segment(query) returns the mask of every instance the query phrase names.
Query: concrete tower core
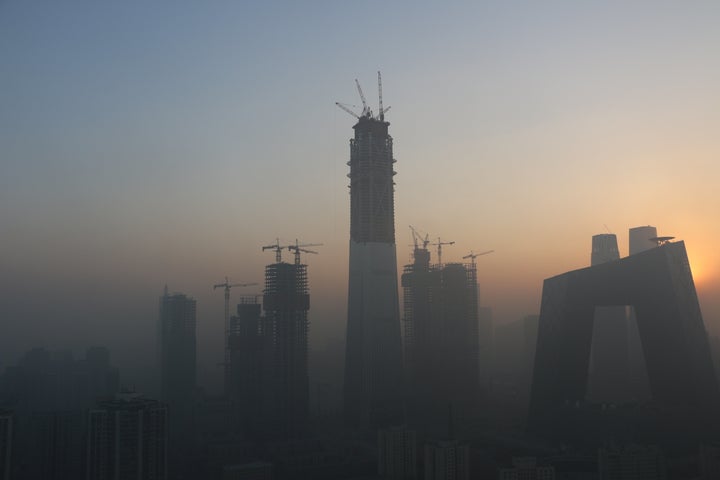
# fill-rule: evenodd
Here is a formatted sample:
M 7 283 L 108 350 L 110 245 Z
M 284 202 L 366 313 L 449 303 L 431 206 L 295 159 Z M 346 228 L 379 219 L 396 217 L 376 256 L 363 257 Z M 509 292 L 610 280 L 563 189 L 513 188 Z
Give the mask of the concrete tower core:
M 373 117 L 369 111 L 358 118 L 354 139 L 350 140 L 350 180 L 351 212 L 348 311 L 344 397 L 345 416 L 350 425 L 377 427 L 388 426 L 402 421 L 402 351 L 400 329 L 394 218 L 394 196 L 392 139 L 388 133 L 389 123 L 380 118 Z

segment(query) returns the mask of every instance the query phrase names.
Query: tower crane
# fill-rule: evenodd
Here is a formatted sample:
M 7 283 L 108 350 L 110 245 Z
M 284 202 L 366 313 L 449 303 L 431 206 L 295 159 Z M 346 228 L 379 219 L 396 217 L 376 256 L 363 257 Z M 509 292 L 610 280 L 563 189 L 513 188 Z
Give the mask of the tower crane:
M 358 119 L 361 117 L 353 111 L 344 104 L 343 104 L 339 102 L 335 102 L 336 105 L 340 108 L 354 117 Z
M 476 258 L 480 256 L 486 255 L 494 252 L 494 250 L 490 250 L 486 251 L 476 254 L 471 250 L 469 255 L 464 256 L 461 258 L 466 259 L 470 258 L 471 260 L 472 267 L 474 268 L 476 264 L 475 259 Z
M 359 94 L 363 105 L 363 110 L 362 115 L 370 118 L 372 117 L 372 113 L 368 105 L 365 97 L 359 82 L 357 78 L 356 77 L 355 81 L 357 88 Z
M 318 254 L 318 252 L 312 250 L 308 250 L 301 247 L 319 246 L 323 246 L 323 243 L 305 244 L 299 244 L 297 238 L 295 245 L 290 245 L 287 247 L 289 251 L 294 251 L 295 258 L 295 265 L 300 265 L 300 252 L 314 254 Z
M 281 257 L 281 253 L 283 249 L 289 249 L 290 245 L 281 246 L 279 240 L 280 239 L 276 239 L 276 243 L 274 244 L 267 245 L 262 247 L 262 251 L 264 251 L 270 249 L 274 250 L 276 254 L 276 263 L 281 263 L 282 259 Z
M 378 71 L 378 106 L 379 104 L 378 114 L 380 121 L 384 121 L 383 101 L 382 100 L 382 86 L 381 73 L 382 72 Z
M 411 230 L 413 235 L 414 247 L 416 249 L 418 249 L 418 240 L 420 240 L 423 244 L 423 249 L 426 249 L 428 244 L 429 244 L 429 234 L 426 234 L 424 238 L 421 235 L 411 224 L 409 227 Z
M 385 107 L 383 106 L 382 93 L 382 81 L 381 74 L 378 70 L 378 102 L 379 106 L 377 116 L 374 116 L 373 113 L 368 104 L 358 79 L 355 79 L 356 86 L 362 103 L 362 112 L 359 114 L 354 111 L 347 105 L 339 102 L 335 102 L 336 105 L 343 110 L 357 119 L 366 118 L 375 120 L 384 121 L 384 114 L 390 110 L 391 106 Z
M 440 237 L 438 237 L 438 242 L 431 245 L 439 247 L 438 248 L 438 265 L 442 265 L 441 257 L 442 253 L 442 246 L 445 245 L 452 245 L 456 243 L 454 241 L 446 242 L 442 242 Z
M 224 365 L 227 370 L 229 363 L 229 345 L 228 340 L 230 327 L 229 324 L 229 309 L 230 289 L 234 287 L 245 287 L 258 285 L 258 283 L 245 283 L 231 284 L 226 276 L 225 278 L 225 282 L 220 284 L 213 285 L 213 290 L 220 288 L 224 288 L 224 321 L 225 337 L 224 341 L 225 349 Z

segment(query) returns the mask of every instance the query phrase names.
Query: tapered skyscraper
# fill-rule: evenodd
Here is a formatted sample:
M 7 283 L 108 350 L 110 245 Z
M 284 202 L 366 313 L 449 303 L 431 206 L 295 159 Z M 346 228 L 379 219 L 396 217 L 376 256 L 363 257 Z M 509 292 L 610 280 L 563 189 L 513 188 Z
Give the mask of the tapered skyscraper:
M 402 421 L 402 351 L 400 329 L 394 217 L 394 181 L 392 139 L 388 132 L 389 123 L 384 121 L 381 96 L 378 116 L 373 115 L 360 91 L 364 106 L 363 111 L 354 127 L 355 135 L 350 141 L 350 179 L 351 213 L 348 310 L 344 398 L 345 416 L 351 426 L 385 426 Z

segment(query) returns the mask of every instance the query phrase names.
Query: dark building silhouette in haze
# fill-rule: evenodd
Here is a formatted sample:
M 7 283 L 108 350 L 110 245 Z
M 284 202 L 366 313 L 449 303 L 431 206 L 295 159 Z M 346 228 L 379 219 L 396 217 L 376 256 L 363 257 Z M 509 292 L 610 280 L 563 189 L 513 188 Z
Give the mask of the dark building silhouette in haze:
M 626 308 L 622 305 L 596 307 L 593 329 L 592 346 L 592 351 L 588 397 L 593 401 L 617 403 L 630 400 L 628 393 L 629 388 L 628 329 L 628 322 Z M 620 259 L 616 235 L 612 234 L 600 234 L 592 237 L 591 266 L 609 262 L 615 261 Z
M 350 142 L 350 184 L 351 210 L 346 361 L 344 384 L 344 406 L 346 419 L 350 425 L 372 427 L 402 423 L 403 364 L 400 328 L 394 219 L 393 142 L 381 107 L 376 117 L 364 103 L 364 109 L 353 128 L 356 134 Z
M 378 474 L 384 480 L 414 480 L 418 478 L 417 471 L 417 435 L 415 431 L 408 429 L 404 426 L 397 426 L 378 430 Z
M 404 292 L 404 311 L 405 363 L 408 386 L 408 403 L 413 419 L 433 422 L 438 426 L 445 426 L 448 405 L 453 405 L 456 412 L 463 414 L 473 407 L 478 398 L 480 388 L 479 377 L 478 297 L 476 267 L 474 263 L 465 265 L 457 263 L 430 265 L 430 255 L 427 249 L 415 247 L 413 263 L 405 266 L 402 281 Z
M 189 415 L 188 409 L 191 408 L 196 384 L 196 300 L 180 293 L 169 294 L 166 286 L 164 293 L 160 298 L 159 319 L 159 331 L 161 382 L 161 399 L 169 404 L 173 410 L 183 415 Z
M 598 452 L 598 471 L 600 480 L 624 480 L 628 479 L 647 480 L 666 480 L 668 477 L 665 457 L 659 447 L 655 446 L 628 445 L 622 448 L 618 447 L 600 448 Z
M 272 358 L 268 357 L 272 352 L 272 333 L 265 319 L 261 314 L 262 305 L 255 296 L 242 296 L 237 307 L 237 315 L 231 318 L 228 342 L 230 353 L 226 392 L 238 414 L 241 429 L 253 438 L 259 437 L 262 427 L 261 419 L 270 415 L 270 413 L 264 413 L 271 399 L 268 390 L 268 384 L 270 377 L 270 367 Z
M 85 452 L 86 410 L 94 405 L 98 398 L 114 395 L 118 391 L 119 376 L 117 368 L 110 366 L 108 349 L 101 347 L 90 347 L 84 357 L 76 360 L 69 351 L 52 352 L 44 349 L 34 349 L 25 354 L 16 365 L 8 368 L 2 380 L 2 402 L 13 406 L 15 430 L 13 464 L 14 478 L 19 480 L 40 478 L 57 480 L 83 478 L 85 469 Z
M 168 460 L 167 447 L 168 409 L 163 403 L 151 399 L 147 399 L 136 393 L 123 392 L 112 398 L 99 401 L 94 409 L 90 410 L 88 415 L 87 446 L 87 480 L 103 480 L 107 479 L 120 480 L 163 480 L 168 478 L 167 469 Z
M 0 480 L 10 480 L 11 465 L 11 461 L 13 450 L 13 414 L 9 411 L 0 409 Z
M 648 377 L 647 368 L 637 322 L 635 311 L 633 307 L 629 307 L 628 312 L 628 355 L 630 386 L 629 392 L 635 401 L 648 401 L 651 397 L 651 389 Z M 658 242 L 650 239 L 657 238 L 657 229 L 652 225 L 629 228 L 629 255 L 634 255 L 656 247 Z
M 271 394 L 266 397 L 271 403 L 262 407 L 270 407 L 266 420 L 271 435 L 283 438 L 290 438 L 299 436 L 306 430 L 309 412 L 308 339 L 308 311 L 310 307 L 307 276 L 307 266 L 300 263 L 299 251 L 295 253 L 296 262 L 292 264 L 278 261 L 265 267 L 265 286 L 263 298 L 263 308 L 265 315 L 262 335 L 272 335 L 264 344 L 272 349 L 269 355 L 262 354 L 270 363 L 269 368 L 262 367 L 269 377 L 264 380 L 266 388 L 270 388 Z
M 544 281 L 529 417 L 531 427 L 543 431 L 556 428 L 571 409 L 585 401 L 595 307 L 607 305 L 632 305 L 635 309 L 655 405 L 660 409 L 682 418 L 684 423 L 699 428 L 716 425 L 720 395 L 712 364 L 707 335 L 701 314 L 684 243 L 680 241 L 663 245 L 619 260 L 572 271 Z
M 196 300 L 181 293 L 169 294 L 166 286 L 163 294 L 159 299 L 159 337 L 161 380 L 161 400 L 168 405 L 169 415 L 168 431 L 171 474 L 175 478 L 186 468 L 192 446 L 194 422 L 193 418 L 195 405 L 196 373 Z

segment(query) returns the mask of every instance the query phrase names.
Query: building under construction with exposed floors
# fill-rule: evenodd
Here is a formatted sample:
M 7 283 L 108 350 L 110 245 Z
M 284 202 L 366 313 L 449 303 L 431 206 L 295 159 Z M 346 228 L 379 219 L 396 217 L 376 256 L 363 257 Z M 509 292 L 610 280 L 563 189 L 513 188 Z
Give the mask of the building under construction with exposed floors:
M 344 393 L 344 409 L 348 425 L 359 428 L 376 428 L 402 423 L 403 419 L 402 393 L 403 389 L 402 347 L 400 327 L 394 216 L 394 174 L 393 141 L 388 132 L 389 123 L 384 120 L 380 76 L 378 72 L 379 108 L 377 115 L 373 115 L 366 102 L 358 83 L 358 89 L 364 106 L 362 114 L 355 114 L 349 109 L 339 105 L 358 119 L 354 127 L 354 138 L 350 140 L 350 231 L 347 336 Z
M 241 426 L 252 437 L 283 439 L 300 437 L 307 428 L 309 412 L 308 339 L 308 317 L 309 303 L 307 266 L 300 263 L 299 251 L 305 251 L 296 245 L 295 263 L 281 262 L 279 249 L 286 248 L 275 244 L 277 262 L 265 267 L 265 283 L 262 298 L 262 317 L 260 304 L 255 296 L 243 296 L 237 307 L 237 315 L 231 319 L 228 342 L 230 349 L 230 380 L 229 396 L 238 408 Z
M 446 423 L 448 405 L 461 417 L 469 412 L 478 397 L 479 391 L 478 288 L 475 263 L 430 264 L 430 252 L 425 248 L 415 247 L 413 263 L 405 266 L 402 277 L 402 284 L 404 291 L 404 310 L 403 314 L 405 361 L 408 384 L 408 407 L 409 421 L 414 424 L 418 422 L 429 428 L 442 428 Z

